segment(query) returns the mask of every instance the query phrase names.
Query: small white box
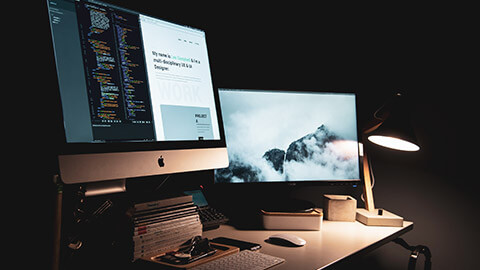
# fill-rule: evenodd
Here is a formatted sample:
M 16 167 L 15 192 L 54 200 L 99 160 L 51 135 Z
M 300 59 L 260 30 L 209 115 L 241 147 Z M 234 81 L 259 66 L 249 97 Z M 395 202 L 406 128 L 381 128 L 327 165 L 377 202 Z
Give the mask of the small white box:
M 323 217 L 323 213 L 322 209 L 316 209 L 309 213 L 301 213 L 279 212 L 268 212 L 261 209 L 262 215 L 263 225 L 265 229 L 270 230 L 315 230 L 319 231 L 321 228 Z

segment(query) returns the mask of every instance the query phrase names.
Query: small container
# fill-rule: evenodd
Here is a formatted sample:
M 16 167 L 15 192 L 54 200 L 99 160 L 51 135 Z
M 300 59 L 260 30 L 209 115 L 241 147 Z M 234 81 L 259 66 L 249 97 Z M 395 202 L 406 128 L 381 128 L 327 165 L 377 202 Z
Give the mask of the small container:
M 357 201 L 353 197 L 346 195 L 324 195 L 324 211 L 325 219 L 333 221 L 345 221 L 354 222 L 356 218 L 356 213 Z
M 263 224 L 264 228 L 268 230 L 313 230 L 320 231 L 322 223 L 323 218 L 323 214 L 322 209 L 315 208 L 312 212 L 304 213 L 277 212 L 268 212 L 261 209 Z

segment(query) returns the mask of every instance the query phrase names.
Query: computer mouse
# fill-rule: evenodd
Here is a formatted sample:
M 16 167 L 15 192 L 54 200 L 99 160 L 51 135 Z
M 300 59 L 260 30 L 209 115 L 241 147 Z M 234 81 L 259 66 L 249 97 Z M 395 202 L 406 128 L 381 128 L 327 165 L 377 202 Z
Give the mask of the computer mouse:
M 285 234 L 276 234 L 269 237 L 268 242 L 274 244 L 285 246 L 289 246 L 298 247 L 302 246 L 306 244 L 305 240 L 297 236 L 292 234 L 288 234 L 284 233 Z

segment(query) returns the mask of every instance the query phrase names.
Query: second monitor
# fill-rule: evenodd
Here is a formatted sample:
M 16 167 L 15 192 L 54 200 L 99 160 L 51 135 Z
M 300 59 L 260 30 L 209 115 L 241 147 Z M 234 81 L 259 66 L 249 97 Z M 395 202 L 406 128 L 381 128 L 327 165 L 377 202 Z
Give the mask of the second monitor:
M 351 93 L 300 92 L 294 91 L 276 91 L 233 89 L 219 89 L 221 107 L 226 136 L 227 146 L 230 164 L 228 168 L 215 170 L 215 183 L 286 182 L 321 182 L 328 183 L 360 180 L 356 106 L 356 95 Z

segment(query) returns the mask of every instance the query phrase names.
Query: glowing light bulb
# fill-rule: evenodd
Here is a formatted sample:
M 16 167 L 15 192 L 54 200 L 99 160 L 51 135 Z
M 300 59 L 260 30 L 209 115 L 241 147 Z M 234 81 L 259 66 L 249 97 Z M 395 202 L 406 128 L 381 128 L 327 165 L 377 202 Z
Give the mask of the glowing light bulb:
M 368 137 L 368 140 L 376 144 L 386 147 L 398 150 L 407 151 L 417 151 L 421 148 L 419 146 L 413 143 L 397 138 L 388 136 L 372 135 Z

